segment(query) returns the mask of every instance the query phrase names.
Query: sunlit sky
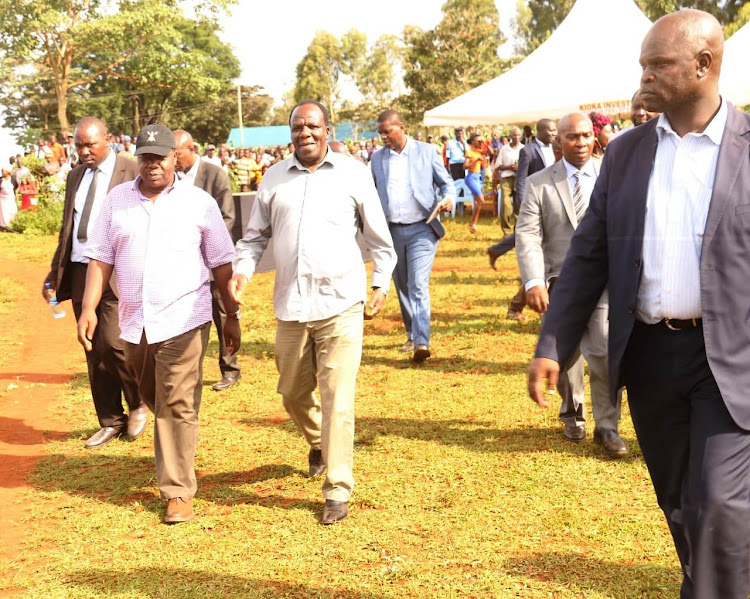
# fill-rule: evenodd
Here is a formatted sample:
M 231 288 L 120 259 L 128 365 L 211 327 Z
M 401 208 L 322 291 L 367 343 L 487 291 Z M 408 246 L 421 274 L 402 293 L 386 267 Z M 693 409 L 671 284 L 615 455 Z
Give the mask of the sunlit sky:
M 254 0 L 240 0 L 232 9 L 231 14 L 222 19 L 223 30 L 222 38 L 231 44 L 242 65 L 240 81 L 243 85 L 261 85 L 269 95 L 280 101 L 284 93 L 293 87 L 296 66 L 303 56 L 316 30 L 327 30 L 338 37 L 353 27 L 366 34 L 369 41 L 373 41 L 383 34 L 401 34 L 405 25 L 410 24 L 426 29 L 434 27 L 440 20 L 443 0 L 380 0 L 376 2 L 364 2 L 360 0 L 320 0 L 313 2 L 298 0 L 273 0 L 261 3 Z M 516 13 L 516 0 L 495 0 L 500 16 L 500 29 L 507 39 L 511 37 L 511 21 Z M 0 163 L 7 162 L 9 155 L 19 150 L 9 131 L 0 128 Z M 509 42 L 500 52 L 508 56 L 513 48 Z

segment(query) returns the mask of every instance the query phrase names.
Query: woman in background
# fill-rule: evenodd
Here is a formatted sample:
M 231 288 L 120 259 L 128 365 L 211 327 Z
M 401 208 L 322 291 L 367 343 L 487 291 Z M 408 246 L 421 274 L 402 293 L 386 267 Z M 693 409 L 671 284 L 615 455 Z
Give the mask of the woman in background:
M 17 213 L 18 209 L 16 201 L 15 192 L 11 179 L 11 167 L 5 165 L 1 167 L 0 192 L 0 230 L 9 230 L 11 224 Z
M 466 151 L 465 166 L 467 173 L 465 178 L 465 182 L 473 197 L 473 208 L 472 221 L 469 226 L 470 232 L 475 233 L 477 229 L 476 227 L 481 210 L 483 201 L 483 189 L 484 181 L 483 172 L 486 160 L 482 150 L 482 141 L 479 134 L 474 133 L 469 137 L 468 144 Z

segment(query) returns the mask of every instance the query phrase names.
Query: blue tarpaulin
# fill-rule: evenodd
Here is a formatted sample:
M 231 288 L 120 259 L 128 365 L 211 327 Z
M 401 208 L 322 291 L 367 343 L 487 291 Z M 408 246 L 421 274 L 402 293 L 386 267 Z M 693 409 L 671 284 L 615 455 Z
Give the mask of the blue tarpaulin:
M 241 139 L 239 128 L 233 128 L 227 139 L 227 144 L 236 147 L 252 147 L 286 145 L 291 142 L 290 128 L 286 125 L 280 126 L 243 127 L 244 143 Z M 357 131 L 357 140 L 370 139 L 377 136 L 376 127 L 374 122 L 363 123 L 357 124 L 353 122 L 343 122 L 332 127 L 331 139 L 343 140 L 356 138 L 353 132 Z

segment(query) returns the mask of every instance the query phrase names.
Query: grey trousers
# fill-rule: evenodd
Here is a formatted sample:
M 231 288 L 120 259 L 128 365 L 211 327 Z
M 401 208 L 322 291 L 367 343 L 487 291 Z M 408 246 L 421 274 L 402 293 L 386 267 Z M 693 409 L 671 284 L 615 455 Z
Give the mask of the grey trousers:
M 361 358 L 363 331 L 363 303 L 360 302 L 339 314 L 324 320 L 303 323 L 277 320 L 275 359 L 280 376 L 277 390 L 283 396 L 283 405 L 311 448 L 320 448 L 327 471 L 323 486 L 323 498 L 338 501 L 348 501 L 354 485 L 353 473 L 354 403 L 356 380 Z M 314 392 L 317 385 L 320 391 L 320 399 Z
M 562 400 L 559 417 L 566 425 L 575 426 L 585 424 L 584 401 L 585 388 L 584 381 L 584 358 L 589 366 L 591 397 L 591 409 L 596 427 L 602 429 L 611 429 L 617 431 L 620 417 L 621 399 L 621 392 L 618 392 L 617 402 L 613 405 L 609 397 L 608 342 L 608 305 L 597 305 L 589 321 L 576 354 L 572 358 L 568 368 L 561 371 L 558 387 Z

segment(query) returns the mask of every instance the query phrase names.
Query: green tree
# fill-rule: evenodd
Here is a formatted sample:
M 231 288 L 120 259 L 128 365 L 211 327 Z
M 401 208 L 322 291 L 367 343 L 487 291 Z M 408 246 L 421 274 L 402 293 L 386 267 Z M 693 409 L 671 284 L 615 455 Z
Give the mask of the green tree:
M 308 48 L 306 54 L 296 67 L 296 82 L 293 95 L 296 102 L 308 98 L 319 100 L 326 105 L 333 119 L 341 101 L 340 83 L 343 77 L 348 76 L 354 79 L 364 64 L 367 45 L 366 35 L 353 28 L 339 39 L 331 33 L 324 31 L 317 31 Z
M 502 72 L 504 64 L 498 57 L 497 52 L 504 39 L 499 28 L 499 16 L 493 0 L 448 0 L 442 7 L 443 16 L 441 21 L 434 29 L 425 31 L 413 26 L 407 26 L 404 31 L 405 56 L 404 61 L 404 81 L 410 91 L 398 100 L 406 111 L 408 120 L 421 120 L 423 112 L 490 80 Z
M 0 64 L 8 80 L 1 98 L 6 103 L 17 103 L 31 85 L 47 86 L 55 93 L 56 115 L 62 133 L 70 131 L 69 106 L 73 95 L 84 101 L 90 92 L 112 79 L 148 85 L 150 89 L 163 88 L 191 83 L 208 90 L 210 86 L 204 81 L 187 76 L 195 68 L 198 58 L 189 56 L 184 42 L 185 21 L 179 0 L 152 2 L 143 0 L 0 0 L 0 12 L 4 15 L 3 26 L 0 30 Z M 224 7 L 232 0 L 211 0 L 200 5 L 196 19 L 205 24 L 212 24 L 217 7 Z M 164 75 L 172 77 L 165 82 Z
M 746 2 L 738 11 L 736 20 L 724 27 L 724 34 L 727 39 L 733 35 L 741 28 L 750 21 L 750 2 Z

